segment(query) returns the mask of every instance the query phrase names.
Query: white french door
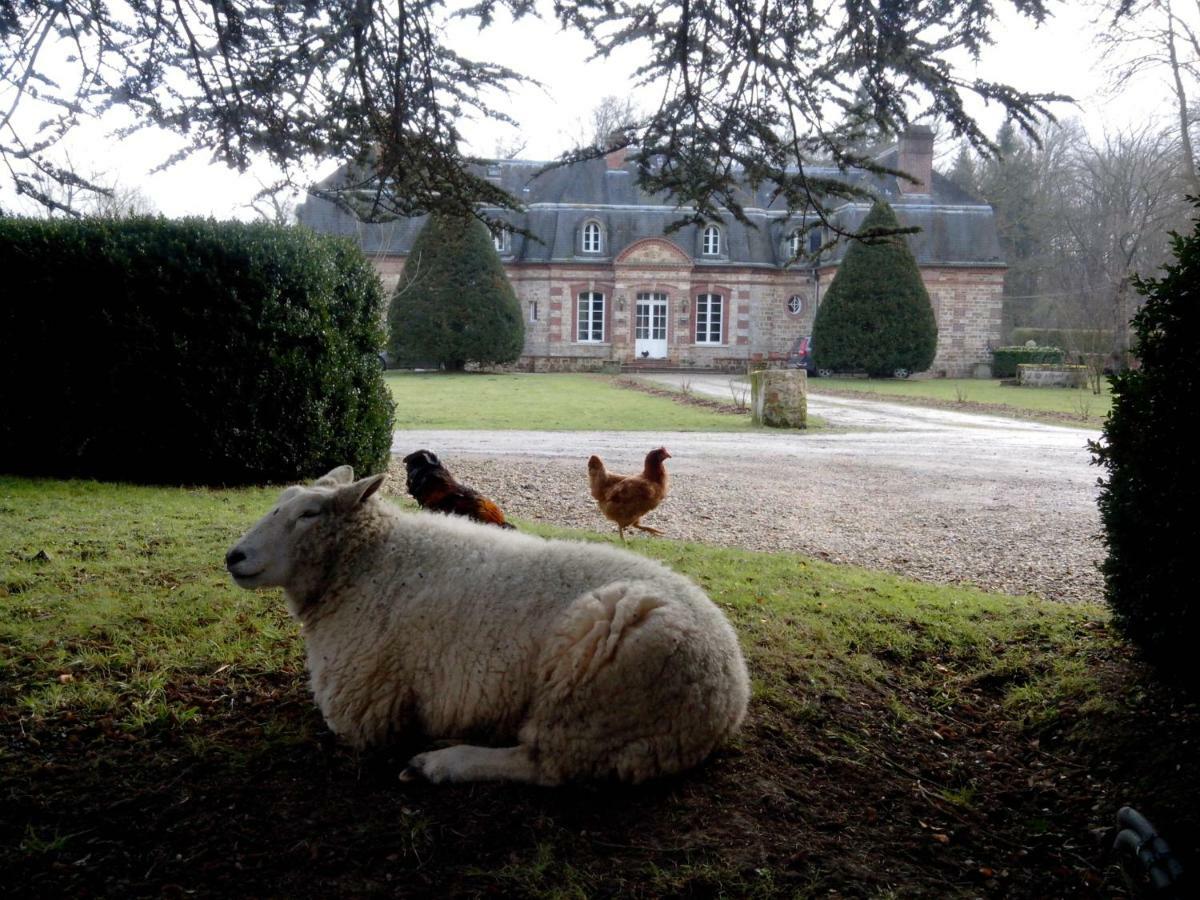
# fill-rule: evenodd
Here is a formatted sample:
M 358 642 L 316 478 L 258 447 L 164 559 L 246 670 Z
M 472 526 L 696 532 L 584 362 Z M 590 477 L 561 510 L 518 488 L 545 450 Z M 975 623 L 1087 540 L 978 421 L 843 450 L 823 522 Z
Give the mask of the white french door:
M 635 354 L 637 358 L 664 359 L 668 356 L 667 332 L 668 300 L 664 293 L 637 293 L 635 312 Z

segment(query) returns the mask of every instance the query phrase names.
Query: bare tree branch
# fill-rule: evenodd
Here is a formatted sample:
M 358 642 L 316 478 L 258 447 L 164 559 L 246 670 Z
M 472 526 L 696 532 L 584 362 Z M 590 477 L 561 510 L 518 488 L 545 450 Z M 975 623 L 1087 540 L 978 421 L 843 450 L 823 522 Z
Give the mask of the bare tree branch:
M 480 210 L 517 209 L 520 201 L 473 171 L 460 148 L 459 124 L 468 116 L 515 124 L 492 100 L 530 79 L 495 63 L 464 58 L 446 43 L 443 25 L 452 16 L 486 27 L 500 11 L 516 19 L 536 14 L 533 0 L 484 0 L 457 10 L 438 0 L 148 0 L 5 0 L 0 6 L 0 155 L 20 190 L 35 172 L 56 171 L 44 158 L 82 118 L 126 107 L 138 121 L 128 131 L 155 125 L 181 134 L 186 144 L 164 166 L 193 153 L 209 154 L 242 171 L 260 156 L 277 164 L 291 180 L 316 160 L 346 163 L 344 177 L 316 191 L 368 221 L 433 212 L 490 218 Z M 965 107 L 970 94 L 1001 106 L 1017 129 L 1032 138 L 1059 94 L 1026 92 L 957 74 L 950 62 L 960 50 L 974 57 L 991 41 L 998 6 L 990 0 L 949 0 L 868 4 L 853 0 L 553 0 L 555 20 L 590 39 L 599 57 L 633 46 L 643 54 L 635 79 L 662 91 L 657 108 L 634 116 L 559 162 L 602 155 L 618 145 L 631 147 L 641 189 L 670 196 L 679 207 L 681 223 L 744 216 L 746 193 L 767 184 L 784 203 L 820 207 L 846 179 L 813 179 L 814 162 L 878 174 L 887 173 L 856 144 L 868 122 L 890 134 L 919 119 L 941 117 L 949 131 L 986 155 L 996 150 Z M 1019 13 L 1038 22 L 1045 16 L 1044 0 L 1010 0 Z M 17 113 L 28 104 L 49 112 L 40 120 Z

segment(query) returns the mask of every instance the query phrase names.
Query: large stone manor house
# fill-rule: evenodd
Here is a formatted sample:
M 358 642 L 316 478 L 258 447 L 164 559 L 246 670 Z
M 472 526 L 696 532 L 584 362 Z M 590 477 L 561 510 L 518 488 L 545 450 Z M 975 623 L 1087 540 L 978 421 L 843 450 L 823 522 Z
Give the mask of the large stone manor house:
M 519 366 L 532 371 L 610 369 L 616 366 L 670 366 L 741 371 L 754 362 L 782 363 L 812 331 L 815 312 L 845 252 L 845 243 L 796 263 L 797 251 L 823 244 L 822 232 L 805 232 L 802 221 L 771 202 L 766 187 L 744 204 L 752 228 L 733 219 L 665 232 L 680 212 L 663 198 L 641 192 L 623 153 L 562 167 L 534 177 L 544 163 L 514 160 L 489 163 L 484 174 L 524 202 L 525 210 L 507 218 L 539 239 L 504 232 L 495 241 L 526 318 L 525 347 Z M 907 238 L 930 294 L 939 327 L 938 347 L 931 374 L 962 378 L 990 361 L 990 349 L 1000 341 L 1002 284 L 1006 267 L 999 248 L 992 208 L 933 171 L 933 134 L 920 126 L 909 131 L 878 159 L 883 165 L 913 174 L 918 184 L 894 177 L 870 178 L 869 185 L 893 206 L 902 224 L 922 229 Z M 363 225 L 328 201 L 311 197 L 298 210 L 299 222 L 321 232 L 355 236 L 390 290 L 398 279 L 423 218 Z M 856 229 L 871 206 L 856 200 L 837 207 L 831 219 L 841 228 Z M 814 174 L 839 177 L 836 170 L 822 169 Z

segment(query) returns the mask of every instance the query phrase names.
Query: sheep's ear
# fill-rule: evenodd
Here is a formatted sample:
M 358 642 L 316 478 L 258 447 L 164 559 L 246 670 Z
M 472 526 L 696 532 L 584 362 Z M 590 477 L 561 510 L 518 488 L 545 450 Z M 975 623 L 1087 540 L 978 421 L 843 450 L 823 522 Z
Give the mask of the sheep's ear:
M 315 482 L 315 486 L 322 486 L 335 487 L 352 483 L 354 479 L 353 467 L 346 465 L 342 465 L 331 470 Z
M 336 509 L 340 512 L 346 512 L 370 498 L 381 486 L 385 479 L 386 475 L 382 473 L 377 475 L 367 477 L 339 488 L 335 496 Z

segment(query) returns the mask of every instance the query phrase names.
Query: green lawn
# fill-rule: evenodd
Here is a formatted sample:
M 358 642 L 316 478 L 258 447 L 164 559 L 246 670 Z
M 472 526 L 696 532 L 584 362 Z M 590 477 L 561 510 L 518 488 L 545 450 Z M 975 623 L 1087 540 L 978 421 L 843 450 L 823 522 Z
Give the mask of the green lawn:
M 1111 408 L 1111 395 L 1106 381 L 1100 395 L 1093 394 L 1090 389 L 1038 388 L 1005 385 L 998 379 L 868 379 L 835 377 L 822 379 L 812 379 L 809 383 L 812 393 L 836 393 L 853 392 L 874 394 L 917 401 L 926 400 L 949 407 L 959 406 L 969 410 L 992 406 L 994 412 L 1009 414 L 1048 415 L 1066 422 L 1072 420 L 1079 425 L 1098 426 Z
M 170 674 L 194 679 L 228 664 L 242 675 L 301 669 L 297 638 L 276 595 L 236 590 L 223 569 L 223 551 L 275 500 L 277 489 L 173 489 L 79 481 L 28 480 L 0 476 L 0 647 L 0 670 L 22 710 L 39 717 L 67 707 L 112 716 L 129 730 L 176 723 L 178 711 L 161 699 L 162 680 Z M 977 655 L 994 642 L 1008 643 L 1034 620 L 1058 629 L 1101 617 L 1101 612 L 904 581 L 895 577 L 778 554 L 749 553 L 656 539 L 637 546 L 695 577 L 743 621 L 751 648 L 787 647 L 786 632 L 800 631 L 812 638 L 807 650 L 820 649 L 821 665 L 803 664 L 809 678 L 827 682 L 835 671 L 884 648 L 897 659 L 917 663 L 933 649 L 920 632 L 943 652 L 972 657 L 972 665 L 989 664 Z M 523 528 L 550 536 L 569 532 L 525 522 Z M 933 630 L 906 628 L 916 617 Z M 587 531 L 578 538 L 609 541 Z M 60 683 L 63 672 L 77 677 Z
M 755 553 L 661 540 L 638 541 L 636 547 L 696 579 L 728 614 L 741 636 L 754 682 L 751 714 L 741 737 L 696 773 L 647 787 L 536 790 L 490 785 L 436 788 L 397 783 L 404 753 L 359 756 L 325 739 L 306 684 L 300 634 L 284 613 L 279 593 L 235 589 L 223 570 L 223 553 L 274 500 L 276 490 L 195 490 L 0 477 L 0 796 L 0 867 L 16 882 L 43 896 L 221 893 L 233 882 L 248 894 L 532 896 L 979 896 L 987 880 L 1008 896 L 1109 895 L 1121 882 L 1086 834 L 1131 797 L 1150 805 L 1160 828 L 1184 849 L 1196 833 L 1194 744 L 1200 733 L 1110 635 L 1105 611 L 926 584 L 784 554 Z M 609 539 L 519 523 L 521 529 L 590 540 Z
M 579 374 L 423 374 L 387 372 L 385 378 L 397 403 L 396 428 L 532 430 L 676 431 L 736 431 L 752 429 L 749 415 L 732 415 L 620 388 L 604 377 Z

